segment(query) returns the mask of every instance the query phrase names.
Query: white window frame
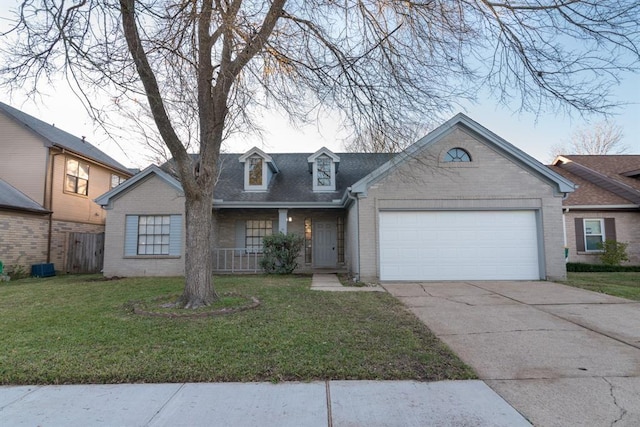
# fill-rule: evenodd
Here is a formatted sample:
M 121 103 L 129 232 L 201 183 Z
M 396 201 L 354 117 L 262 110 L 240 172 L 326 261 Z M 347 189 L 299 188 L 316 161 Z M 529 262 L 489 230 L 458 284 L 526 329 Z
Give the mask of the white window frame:
M 83 196 L 88 196 L 90 171 L 90 163 L 82 161 L 76 158 L 67 157 L 65 161 L 65 168 L 64 191 L 65 193 Z M 80 188 L 79 183 L 81 181 L 85 181 L 85 192 L 79 192 L 78 189 Z M 73 189 L 68 189 L 69 183 L 71 178 L 75 179 Z M 70 162 L 75 162 L 77 166 L 76 170 L 70 170 Z M 82 170 L 81 166 L 86 166 L 86 177 L 82 175 L 81 170 Z
M 590 249 L 588 244 L 587 237 L 592 236 L 601 236 L 601 243 L 604 243 L 606 241 L 605 228 L 605 222 L 604 218 L 593 218 L 589 219 L 583 219 L 583 232 L 585 252 L 592 252 L 590 253 L 598 252 L 602 252 L 602 249 Z M 600 233 L 587 233 L 587 223 L 590 221 L 596 221 L 600 223 Z
M 312 188 L 314 192 L 334 192 L 336 189 L 336 179 L 337 165 L 341 159 L 325 147 L 324 147 L 307 158 L 310 165 L 310 169 L 312 174 Z M 328 160 L 330 163 L 330 181 L 329 185 L 319 185 L 319 176 L 318 172 L 319 168 L 319 159 Z
M 279 172 L 271 157 L 256 147 L 239 157 L 239 161 L 244 164 L 244 191 L 255 191 L 259 192 L 263 191 L 267 191 L 270 179 L 273 174 Z M 250 179 L 251 159 L 261 159 L 262 163 L 262 178 L 261 185 L 250 185 Z
M 247 253 L 263 253 L 263 238 L 266 236 L 271 236 L 273 233 L 273 220 L 247 220 L 245 223 L 245 246 Z M 253 234 L 254 229 L 258 231 L 258 235 Z M 250 229 L 253 233 L 249 234 Z M 251 238 L 251 244 L 249 242 Z
M 155 255 L 166 256 L 170 255 L 171 215 L 138 215 L 137 245 L 136 255 Z M 149 223 L 149 219 L 153 219 L 153 223 Z M 160 224 L 156 223 L 160 219 Z
M 116 187 L 122 183 L 126 181 L 126 178 L 116 174 L 111 174 L 111 178 L 110 187 L 112 189 Z

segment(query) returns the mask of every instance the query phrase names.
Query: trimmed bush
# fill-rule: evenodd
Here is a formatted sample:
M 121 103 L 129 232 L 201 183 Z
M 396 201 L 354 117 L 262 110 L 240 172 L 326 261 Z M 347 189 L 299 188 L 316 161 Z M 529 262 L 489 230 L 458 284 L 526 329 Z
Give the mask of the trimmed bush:
M 281 232 L 270 236 L 263 237 L 263 257 L 260 264 L 266 274 L 290 274 L 296 269 L 298 265 L 296 260 L 303 246 L 304 239 L 302 237 L 292 233 L 285 234 Z
M 611 265 L 597 264 L 575 263 L 566 263 L 567 272 L 640 272 L 640 266 L 621 266 Z

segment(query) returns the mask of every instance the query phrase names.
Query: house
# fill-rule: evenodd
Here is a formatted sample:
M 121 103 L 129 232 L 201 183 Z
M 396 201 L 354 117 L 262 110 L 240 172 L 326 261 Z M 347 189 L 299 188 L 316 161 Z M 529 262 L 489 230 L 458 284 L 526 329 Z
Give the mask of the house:
M 70 233 L 104 233 L 105 212 L 92 200 L 133 175 L 127 168 L 82 138 L 76 137 L 8 105 L 0 103 L 0 144 L 2 151 L 0 158 L 0 258 L 7 267 L 20 265 L 29 271 L 31 264 L 53 263 L 58 270 L 73 271 L 74 265 L 67 265 Z
M 458 114 L 399 154 L 334 153 L 325 148 L 306 154 L 268 154 L 256 147 L 243 154 L 223 154 L 212 207 L 214 213 L 213 266 L 217 271 L 255 270 L 264 237 L 278 231 L 296 233 L 304 237 L 305 244 L 299 259 L 300 270 L 340 269 L 366 281 L 435 280 L 559 279 L 565 277 L 562 230 L 562 199 L 574 190 L 574 184 L 463 114 Z M 179 275 L 184 273 L 184 197 L 179 181 L 168 171 L 151 165 L 128 181 L 96 199 L 107 211 L 104 275 L 108 276 Z
M 601 252 L 598 245 L 606 240 L 615 240 L 628 243 L 627 251 L 629 258 L 628 264 L 640 265 L 640 155 L 564 155 L 556 158 L 550 168 L 578 185 L 576 191 L 570 194 L 563 203 L 566 246 L 569 250 L 568 261 L 594 264 L 600 262 L 599 256 Z

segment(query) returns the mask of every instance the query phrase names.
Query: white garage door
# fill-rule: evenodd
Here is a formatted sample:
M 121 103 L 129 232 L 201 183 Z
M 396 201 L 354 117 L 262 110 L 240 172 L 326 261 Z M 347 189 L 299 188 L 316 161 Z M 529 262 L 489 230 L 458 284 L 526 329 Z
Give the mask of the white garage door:
M 538 238 L 535 211 L 419 211 L 387 212 L 380 212 L 380 280 L 540 280 L 538 253 Z

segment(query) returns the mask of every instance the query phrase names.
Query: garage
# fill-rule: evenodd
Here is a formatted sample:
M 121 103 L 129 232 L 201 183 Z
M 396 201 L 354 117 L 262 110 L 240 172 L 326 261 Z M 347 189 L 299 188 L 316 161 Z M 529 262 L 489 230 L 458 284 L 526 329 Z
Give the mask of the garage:
M 540 280 L 538 229 L 535 210 L 512 210 L 507 211 L 380 211 L 379 216 L 380 279 L 405 281 L 412 280 Z

